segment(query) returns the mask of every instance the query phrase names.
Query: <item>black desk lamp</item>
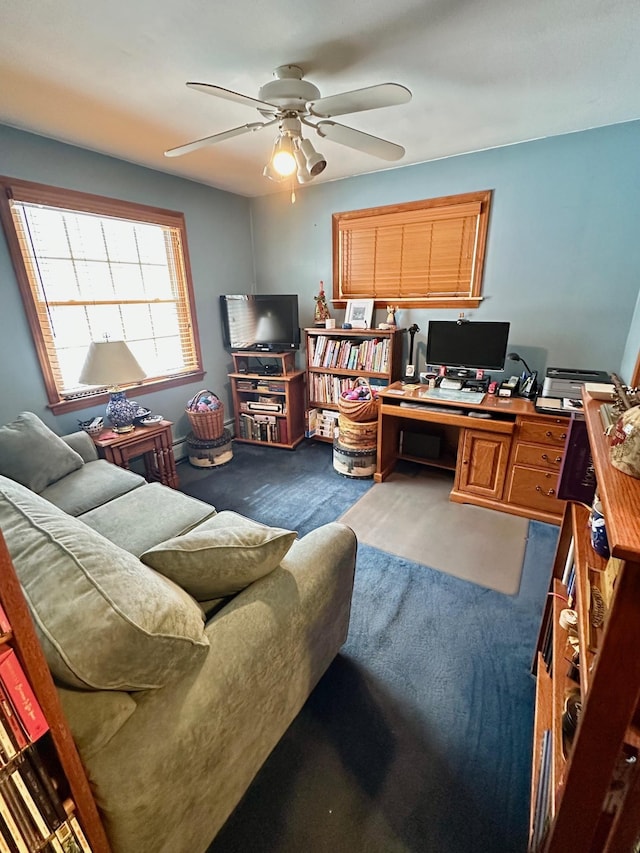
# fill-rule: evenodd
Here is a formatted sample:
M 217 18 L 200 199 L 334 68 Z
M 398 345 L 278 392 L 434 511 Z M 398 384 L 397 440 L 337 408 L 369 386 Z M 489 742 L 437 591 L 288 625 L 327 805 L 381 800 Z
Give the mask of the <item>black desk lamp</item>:
M 521 395 L 527 397 L 535 397 L 537 392 L 537 372 L 531 370 L 524 359 L 517 352 L 512 352 L 507 354 L 508 359 L 522 362 L 529 375 L 527 379 L 523 383 L 520 392 Z
M 519 354 L 515 352 L 510 352 L 512 353 L 508 353 L 507 358 L 515 361 L 519 361 L 523 363 L 528 373 L 531 374 L 532 372 L 526 362 Z

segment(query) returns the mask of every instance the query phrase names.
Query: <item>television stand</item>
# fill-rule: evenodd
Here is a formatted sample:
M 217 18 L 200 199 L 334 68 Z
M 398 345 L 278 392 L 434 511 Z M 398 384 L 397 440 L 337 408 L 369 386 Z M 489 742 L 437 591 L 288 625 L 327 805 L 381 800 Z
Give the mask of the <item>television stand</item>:
M 266 353 L 251 351 L 232 352 L 233 371 L 229 376 L 231 386 L 235 424 L 235 440 L 241 442 L 269 445 L 293 450 L 304 438 L 304 371 L 295 369 L 295 352 Z

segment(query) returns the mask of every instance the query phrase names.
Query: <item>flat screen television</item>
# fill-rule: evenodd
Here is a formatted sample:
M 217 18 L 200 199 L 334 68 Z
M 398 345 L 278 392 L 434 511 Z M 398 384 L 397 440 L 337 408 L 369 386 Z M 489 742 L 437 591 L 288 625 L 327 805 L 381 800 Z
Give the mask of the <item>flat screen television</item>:
M 426 364 L 461 370 L 468 369 L 503 370 L 505 365 L 510 324 L 506 322 L 438 321 L 429 321 L 426 348 Z
M 231 352 L 243 351 L 256 352 L 282 352 L 299 349 L 300 343 L 300 332 L 298 314 L 298 298 L 296 294 L 279 295 L 261 294 L 259 295 L 220 295 L 220 302 L 224 347 Z

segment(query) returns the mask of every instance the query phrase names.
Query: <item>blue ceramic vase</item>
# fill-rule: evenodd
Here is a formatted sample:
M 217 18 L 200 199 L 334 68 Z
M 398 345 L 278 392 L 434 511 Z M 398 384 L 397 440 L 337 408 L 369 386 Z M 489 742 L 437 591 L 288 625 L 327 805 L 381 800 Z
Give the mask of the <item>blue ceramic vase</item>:
M 106 413 L 115 431 L 128 432 L 134 428 L 133 421 L 136 416 L 138 408 L 138 404 L 128 400 L 124 391 L 114 391 L 110 393 L 110 399 L 106 408 Z

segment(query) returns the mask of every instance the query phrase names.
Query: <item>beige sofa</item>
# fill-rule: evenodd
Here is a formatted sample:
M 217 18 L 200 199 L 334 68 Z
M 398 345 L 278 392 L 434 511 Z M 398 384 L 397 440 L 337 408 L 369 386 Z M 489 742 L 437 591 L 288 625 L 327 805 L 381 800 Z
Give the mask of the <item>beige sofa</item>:
M 297 539 L 294 532 L 262 526 L 234 513 L 216 512 L 211 506 L 98 460 L 89 437 L 78 433 L 61 441 L 29 412 L 0 429 L 0 524 L 34 619 L 35 626 L 115 853 L 203 853 L 346 639 L 357 545 L 352 530 L 334 522 Z M 20 459 L 15 450 L 26 437 L 32 452 Z M 42 465 L 33 466 L 30 460 L 40 452 Z M 106 501 L 95 484 L 102 478 Z

